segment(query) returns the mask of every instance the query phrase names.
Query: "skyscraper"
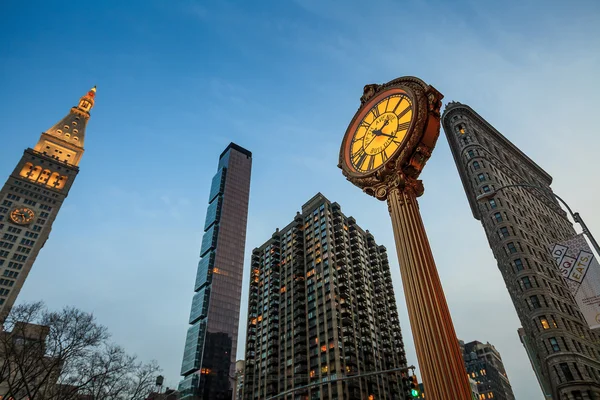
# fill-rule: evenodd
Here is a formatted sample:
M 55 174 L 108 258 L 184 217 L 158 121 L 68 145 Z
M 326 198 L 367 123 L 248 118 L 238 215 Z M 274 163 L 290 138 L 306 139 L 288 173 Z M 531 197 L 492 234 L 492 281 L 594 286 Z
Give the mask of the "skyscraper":
M 488 343 L 484 344 L 478 341 L 473 341 L 465 344 L 463 341 L 459 341 L 465 363 L 468 376 L 476 382 L 477 390 L 481 399 L 515 400 L 515 398 L 500 354 L 492 344 Z
M 182 399 L 223 400 L 232 398 L 235 381 L 235 363 L 246 231 L 252 158 L 251 152 L 231 142 L 220 156 L 217 172 L 212 180 L 198 267 L 189 321 L 190 325 L 187 334 L 181 371 L 183 378 L 179 386 Z
M 573 226 L 555 199 L 544 195 L 535 189 L 520 187 L 509 187 L 498 191 L 492 199 L 477 201 L 478 196 L 512 184 L 531 184 L 551 192 L 552 177 L 541 168 L 467 105 L 454 102 L 448 104 L 441 120 L 474 217 L 481 222 L 523 328 L 522 337 L 527 337 L 528 352 L 534 366 L 539 364 L 538 378 L 543 387 L 548 387 L 554 399 L 600 399 L 600 348 L 598 335 L 589 329 L 575 301 L 550 255 L 549 245 L 575 235 Z
M 5 317 L 14 303 L 23 285 L 40 250 L 48 238 L 54 221 L 79 171 L 79 163 L 84 150 L 85 131 L 95 97 L 96 91 L 95 87 L 80 99 L 79 104 L 71 109 L 69 114 L 41 135 L 36 147 L 26 149 L 21 159 L 0 192 L 0 320 Z
M 246 344 L 246 358 L 243 399 L 248 400 L 260 400 L 310 383 L 323 382 L 347 375 L 405 367 L 406 361 L 387 256 L 386 247 L 377 245 L 372 234 L 360 228 L 352 217 L 345 217 L 337 203 L 332 203 L 319 193 L 306 203 L 292 221 L 281 230 L 277 229 L 270 239 L 252 252 Z M 394 374 L 327 383 L 314 388 L 298 391 L 286 398 L 335 399 L 367 399 L 372 394 L 374 398 L 403 399 L 399 375 Z

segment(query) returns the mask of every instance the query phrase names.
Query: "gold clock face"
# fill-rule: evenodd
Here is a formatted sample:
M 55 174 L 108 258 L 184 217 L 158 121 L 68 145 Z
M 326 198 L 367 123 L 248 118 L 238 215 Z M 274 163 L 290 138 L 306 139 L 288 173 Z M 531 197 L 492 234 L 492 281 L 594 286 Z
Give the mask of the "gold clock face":
M 20 207 L 22 208 L 17 208 L 11 211 L 10 216 L 11 221 L 17 224 L 23 225 L 28 224 L 33 221 L 35 215 L 34 211 L 26 207 Z
M 346 165 L 354 172 L 365 174 L 371 173 L 379 168 L 397 153 L 402 146 L 413 121 L 414 111 L 413 103 L 404 91 L 399 90 L 381 98 L 375 99 L 374 105 L 363 114 L 362 118 L 358 119 L 349 132 L 350 136 L 347 140 L 345 152 Z

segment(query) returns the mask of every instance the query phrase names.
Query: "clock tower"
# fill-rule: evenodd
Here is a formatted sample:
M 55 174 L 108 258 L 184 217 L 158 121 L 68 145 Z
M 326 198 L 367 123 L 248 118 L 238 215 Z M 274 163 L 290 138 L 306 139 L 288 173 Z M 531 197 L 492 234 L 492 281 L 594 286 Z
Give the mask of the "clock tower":
M 79 170 L 78 165 L 84 150 L 85 129 L 94 103 L 96 86 L 80 99 L 79 104 L 71 109 L 68 115 L 42 134 L 35 147 L 26 149 L 21 159 L 0 192 L 0 319 L 4 319 L 10 310 L 23 285 L 40 250 L 49 236 L 53 222 Z

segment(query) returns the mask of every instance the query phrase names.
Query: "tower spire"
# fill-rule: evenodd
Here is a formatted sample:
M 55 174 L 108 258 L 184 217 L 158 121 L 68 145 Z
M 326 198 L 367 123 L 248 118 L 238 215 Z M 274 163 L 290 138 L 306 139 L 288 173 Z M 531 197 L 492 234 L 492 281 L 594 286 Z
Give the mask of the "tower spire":
M 84 117 L 89 118 L 89 112 L 94 105 L 95 96 L 96 92 L 96 86 L 93 86 L 88 92 L 88 93 L 81 97 L 78 106 L 73 108 L 77 110 L 71 110 L 74 111 L 79 111 L 83 113 Z
M 80 157 L 83 152 L 86 126 L 90 116 L 90 111 L 93 107 L 95 102 L 96 86 L 94 86 L 84 95 L 80 99 L 78 105 L 71 108 L 70 113 L 41 135 L 40 139 L 34 150 L 69 164 L 78 165 Z

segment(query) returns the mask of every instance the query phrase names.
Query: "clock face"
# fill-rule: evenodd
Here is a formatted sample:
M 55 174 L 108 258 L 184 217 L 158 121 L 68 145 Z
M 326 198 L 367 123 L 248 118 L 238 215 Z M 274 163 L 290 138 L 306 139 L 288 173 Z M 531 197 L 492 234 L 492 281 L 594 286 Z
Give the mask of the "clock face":
M 345 147 L 345 156 L 346 164 L 353 172 L 361 174 L 368 174 L 378 169 L 398 152 L 401 148 L 413 121 L 414 111 L 413 102 L 403 90 L 396 90 L 387 95 L 376 97 L 372 103 L 371 107 L 367 106 L 348 133 L 348 137 Z
M 11 221 L 17 224 L 23 225 L 28 224 L 33 221 L 35 215 L 34 211 L 26 207 L 20 207 L 22 208 L 17 208 L 11 211 L 10 216 Z

